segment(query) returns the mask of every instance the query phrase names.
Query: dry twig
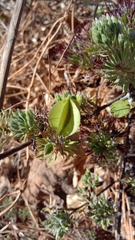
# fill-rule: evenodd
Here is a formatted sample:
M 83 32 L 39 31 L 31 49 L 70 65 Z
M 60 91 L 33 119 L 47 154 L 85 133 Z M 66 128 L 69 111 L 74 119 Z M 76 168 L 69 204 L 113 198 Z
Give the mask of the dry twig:
M 3 55 L 1 64 L 0 79 L 0 110 L 1 110 L 3 105 L 4 97 L 6 86 L 8 76 L 9 72 L 12 55 L 15 42 L 18 29 L 21 18 L 23 6 L 25 2 L 25 0 L 17 0 L 15 6 L 13 14 L 11 20 L 7 36 L 7 38 L 5 46 Z

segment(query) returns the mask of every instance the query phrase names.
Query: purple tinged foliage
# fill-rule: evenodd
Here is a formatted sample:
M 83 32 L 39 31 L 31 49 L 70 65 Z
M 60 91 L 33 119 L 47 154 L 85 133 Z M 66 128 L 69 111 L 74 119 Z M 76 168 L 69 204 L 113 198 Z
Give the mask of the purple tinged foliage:
M 116 16 L 120 17 L 125 18 L 125 23 L 128 27 L 132 28 L 135 27 L 135 0 L 121 0 L 123 1 L 118 1 L 121 3 L 114 5 L 116 6 L 112 9 L 108 9 L 109 13 Z
M 92 53 L 97 51 L 97 49 L 95 49 L 94 43 L 91 37 L 91 26 L 89 22 L 88 24 L 88 21 L 83 22 L 85 23 L 78 24 L 80 25 L 76 28 L 74 37 L 73 37 L 67 50 L 65 56 L 72 66 L 76 67 L 80 66 L 83 69 L 90 69 L 96 71 L 96 69 L 100 70 L 103 63 L 102 60 L 103 59 Z
M 66 50 L 65 54 L 64 55 L 64 60 L 69 63 L 74 67 L 79 67 L 79 66 L 83 69 L 87 70 L 91 70 L 92 72 L 101 73 L 101 70 L 104 69 L 104 63 L 108 58 L 104 56 L 102 58 L 100 54 L 99 54 L 101 49 L 97 48 L 97 46 L 93 40 L 92 39 L 91 28 L 91 24 L 87 21 L 84 22 L 79 24 L 75 30 L 75 33 L 68 47 L 66 44 L 62 44 L 57 47 L 56 52 L 60 54 Z M 130 32 L 130 36 L 131 42 L 135 42 L 135 29 L 134 31 L 135 23 L 135 0 L 123 0 L 116 4 L 111 8 L 109 9 L 108 10 L 109 15 L 113 17 L 113 16 L 119 19 L 119 17 L 124 24 L 124 25 L 131 29 Z M 122 34 L 121 37 L 122 39 Z
M 66 50 L 65 55 L 64 53 L 64 58 L 63 60 L 69 63 L 75 68 L 79 66 L 83 69 L 94 69 L 94 71 L 97 69 L 101 69 L 101 67 L 102 63 L 103 63 L 101 58 L 96 56 L 92 54 L 93 50 L 96 50 L 93 48 L 94 44 L 93 41 L 91 37 L 90 30 L 91 32 L 91 26 L 89 22 L 88 21 L 84 21 L 84 22 L 79 24 L 75 30 L 75 33 L 68 47 L 64 42 L 63 44 L 59 44 L 55 49 L 56 54 L 61 54 Z

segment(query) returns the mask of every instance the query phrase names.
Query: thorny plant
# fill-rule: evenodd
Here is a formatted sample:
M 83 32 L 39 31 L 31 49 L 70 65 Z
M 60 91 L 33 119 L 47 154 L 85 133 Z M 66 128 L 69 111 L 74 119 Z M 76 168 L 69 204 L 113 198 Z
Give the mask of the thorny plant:
M 6 141 L 9 136 L 21 141 L 25 141 L 29 145 L 33 142 L 37 157 L 43 160 L 49 159 L 49 167 L 54 163 L 59 153 L 65 158 L 76 155 L 80 156 L 85 155 L 92 154 L 94 160 L 98 165 L 113 171 L 120 166 L 121 158 L 121 154 L 124 154 L 122 173 L 120 177 L 120 188 L 121 192 L 123 185 L 122 181 L 124 176 L 125 160 L 127 157 L 127 145 L 124 151 L 124 144 L 121 148 L 117 142 L 117 136 L 119 133 L 115 126 L 115 120 L 120 121 L 118 118 L 125 117 L 134 109 L 134 101 L 133 94 L 135 86 L 135 30 L 134 19 L 135 5 L 134 1 L 128 1 L 124 0 L 122 4 L 122 8 L 119 9 L 116 5 L 108 14 L 100 16 L 100 19 L 95 19 L 89 29 L 90 31 L 86 30 L 85 24 L 80 25 L 66 53 L 66 57 L 71 65 L 74 65 L 90 71 L 96 71 L 116 87 L 121 86 L 123 90 L 124 97 L 116 101 L 114 100 L 111 106 L 111 115 L 100 116 L 100 111 L 106 107 L 100 106 L 96 100 L 96 96 L 93 97 L 79 93 L 74 93 L 70 90 L 63 93 L 55 95 L 55 102 L 50 111 L 47 107 L 45 113 L 36 115 L 30 109 L 26 112 L 19 110 L 16 112 L 11 111 L 7 112 L 5 111 L 1 112 L 0 128 L 1 136 Z M 104 229 L 113 224 L 112 219 L 116 210 L 114 203 L 101 194 L 97 197 L 96 188 L 99 183 L 97 175 L 93 176 L 87 169 L 82 180 L 84 184 L 85 188 L 80 188 L 79 191 L 81 195 L 86 201 L 88 207 L 87 212 L 88 216 L 93 219 L 98 226 L 101 225 Z M 71 216 L 67 212 L 56 209 L 56 212 L 50 213 L 49 218 L 43 223 L 47 230 L 55 235 L 56 239 L 61 238 L 68 230 L 71 226 Z M 120 236 L 121 216 L 121 193 L 120 198 L 118 222 L 118 240 Z M 21 149 L 17 148 L 0 154 L 1 159 Z M 134 188 L 134 179 L 127 179 L 126 182 Z M 4 144 L 0 143 L 0 147 L 3 148 Z M 126 143 L 128 146 L 128 135 Z

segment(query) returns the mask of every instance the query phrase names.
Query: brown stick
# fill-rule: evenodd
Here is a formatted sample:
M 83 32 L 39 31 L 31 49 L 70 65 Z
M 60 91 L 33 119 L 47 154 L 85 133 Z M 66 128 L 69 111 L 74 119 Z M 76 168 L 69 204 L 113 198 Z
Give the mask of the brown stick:
M 32 145 L 33 140 L 31 140 L 29 141 L 24 143 L 9 150 L 5 152 L 1 153 L 0 154 L 0 160 L 5 158 L 11 155 L 12 154 L 13 154 L 23 149 L 24 148 L 28 147 L 31 143 Z
M 14 47 L 16 37 L 18 30 L 19 25 L 21 18 L 23 6 L 25 2 L 25 0 L 16 0 L 15 8 L 14 9 L 10 23 L 7 35 L 7 37 L 4 50 L 1 64 L 0 75 L 0 112 L 3 106 L 4 97 L 7 81 L 8 76 L 9 72 L 12 55 Z

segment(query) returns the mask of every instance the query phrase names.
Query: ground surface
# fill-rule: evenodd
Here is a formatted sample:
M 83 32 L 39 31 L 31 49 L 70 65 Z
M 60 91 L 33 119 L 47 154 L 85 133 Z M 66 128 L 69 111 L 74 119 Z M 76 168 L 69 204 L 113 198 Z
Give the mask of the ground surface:
M 67 81 L 66 74 L 77 91 L 88 92 L 92 95 L 98 92 L 98 97 L 102 105 L 110 101 L 121 93 L 121 89 L 115 89 L 102 84 L 103 80 L 93 73 L 70 68 L 64 61 L 60 61 L 61 52 L 58 57 L 52 48 L 63 42 L 68 44 L 72 37 L 76 26 L 80 23 L 86 20 L 92 21 L 95 7 L 95 3 L 91 4 L 87 1 L 72 1 L 76 3 L 71 5 L 67 0 L 59 1 L 33 1 L 32 3 L 28 0 L 24 10 L 18 34 L 15 45 L 6 91 L 4 105 L 4 109 L 10 108 L 15 109 L 25 109 L 29 108 L 34 111 L 38 110 L 43 112 L 45 104 L 50 107 L 53 101 L 54 93 L 63 91 L 67 85 Z M 86 168 L 98 173 L 101 176 L 103 184 L 99 187 L 99 192 L 111 183 L 112 179 L 116 181 L 118 172 L 112 172 L 108 169 L 104 170 L 95 164 L 91 156 L 83 156 L 67 159 L 65 162 L 60 156 L 52 167 L 48 168 L 47 163 L 38 159 L 31 146 L 1 161 L 0 178 L 0 196 L 2 201 L 6 196 L 7 202 L 0 201 L 2 210 L 11 204 L 18 197 L 19 199 L 15 205 L 8 211 L 0 217 L 0 239 L 29 239 L 48 240 L 55 239 L 46 233 L 40 222 L 46 218 L 43 208 L 51 204 L 55 207 L 77 207 L 83 203 L 76 195 L 77 190 L 77 186 L 81 186 L 80 178 L 84 173 Z M 0 6 L 2 21 L 0 24 L 0 32 L 1 36 L 0 40 L 1 54 L 2 55 L 7 30 L 14 6 L 14 1 L 1 1 Z M 75 216 L 75 227 L 62 239 L 70 239 L 74 240 L 79 239 L 91 239 L 82 237 L 80 233 L 82 231 L 94 228 L 93 223 L 82 213 Z M 129 199 L 125 193 L 123 193 L 123 198 L 126 203 L 123 207 L 124 216 L 122 222 L 122 231 L 123 239 L 133 239 L 134 225 L 133 223 L 134 209 L 131 216 Z M 104 239 L 115 239 L 115 228 L 105 231 L 97 228 L 97 240 Z M 118 184 L 116 183 L 109 190 L 105 192 L 107 198 L 113 194 L 114 200 L 118 199 Z M 5 151 L 19 144 L 17 141 L 8 139 L 7 143 L 3 150 Z M 26 216 L 22 216 L 21 213 L 27 207 Z M 125 122 L 123 122 L 120 128 L 126 129 Z M 23 193 L 19 195 L 19 189 L 23 189 Z M 106 112 L 102 112 L 103 117 Z

